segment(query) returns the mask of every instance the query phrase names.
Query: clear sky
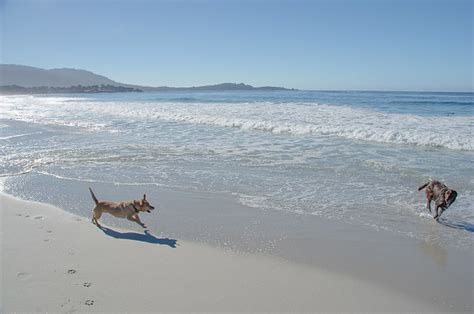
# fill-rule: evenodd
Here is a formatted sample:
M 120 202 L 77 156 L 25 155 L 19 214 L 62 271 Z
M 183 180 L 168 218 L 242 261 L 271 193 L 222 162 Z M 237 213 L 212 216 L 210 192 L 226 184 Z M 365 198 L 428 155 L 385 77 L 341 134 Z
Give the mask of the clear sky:
M 0 25 L 1 63 L 23 64 L 45 68 L 68 67 L 86 69 L 121 82 L 155 86 L 193 86 L 226 82 L 243 82 L 257 86 L 268 85 L 307 89 L 410 90 L 468 91 L 473 89 L 473 1 L 447 0 L 408 0 L 262 1 L 180 1 L 110 0 L 44 1 L 0 0 Z

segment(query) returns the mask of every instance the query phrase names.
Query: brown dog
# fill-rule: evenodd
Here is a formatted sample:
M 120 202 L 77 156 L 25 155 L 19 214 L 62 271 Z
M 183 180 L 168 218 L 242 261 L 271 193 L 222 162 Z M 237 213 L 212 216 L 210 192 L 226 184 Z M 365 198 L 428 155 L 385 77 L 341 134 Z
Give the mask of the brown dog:
M 432 218 L 438 220 L 441 215 L 455 200 L 457 196 L 457 191 L 450 189 L 442 183 L 438 181 L 430 181 L 419 187 L 418 190 L 419 191 L 426 188 L 427 206 L 431 214 L 431 201 L 434 200 L 435 202 L 435 207 L 436 215 Z M 438 213 L 438 208 L 440 210 Z
M 146 199 L 146 194 L 144 195 L 142 200 L 136 200 L 120 202 L 102 201 L 98 201 L 90 187 L 89 189 L 91 194 L 94 201 L 96 205 L 93 211 L 92 223 L 93 223 L 100 227 L 98 221 L 103 213 L 108 213 L 116 217 L 121 218 L 126 218 L 137 223 L 144 228 L 146 228 L 145 224 L 141 222 L 138 214 L 145 211 L 149 213 L 155 208 L 149 204 L 149 203 Z

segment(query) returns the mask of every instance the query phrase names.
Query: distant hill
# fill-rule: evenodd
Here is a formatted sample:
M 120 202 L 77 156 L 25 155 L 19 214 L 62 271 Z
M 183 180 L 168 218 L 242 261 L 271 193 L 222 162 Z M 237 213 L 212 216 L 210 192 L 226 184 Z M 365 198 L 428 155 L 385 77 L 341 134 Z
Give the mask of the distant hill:
M 68 87 L 80 85 L 86 86 L 95 85 L 122 85 L 104 76 L 95 74 L 89 71 L 65 68 L 48 70 L 29 66 L 18 65 L 0 64 L 0 86 L 15 85 L 23 87 L 38 87 L 42 86 L 53 87 Z
M 145 91 L 213 91 L 236 90 L 265 90 L 269 91 L 276 90 L 290 90 L 285 88 L 268 86 L 262 87 L 255 87 L 241 83 L 240 84 L 230 83 L 193 87 L 170 87 L 166 86 L 156 87 L 135 85 L 116 82 L 104 76 L 88 71 L 68 68 L 54 69 L 44 69 L 30 66 L 6 64 L 0 64 L 0 86 L 12 86 L 28 88 L 34 88 L 38 87 L 47 88 L 57 88 L 83 86 L 99 86 L 103 85 L 112 86 L 117 86 L 142 90 Z
M 278 87 L 267 86 L 261 87 L 255 87 L 242 83 L 236 84 L 238 83 L 220 83 L 222 84 L 200 86 L 196 87 L 170 87 L 166 86 L 156 87 L 141 86 L 133 85 L 127 85 L 125 86 L 133 87 L 141 89 L 145 91 L 217 91 L 248 90 L 264 90 L 268 91 L 279 90 L 291 90 L 286 88 Z

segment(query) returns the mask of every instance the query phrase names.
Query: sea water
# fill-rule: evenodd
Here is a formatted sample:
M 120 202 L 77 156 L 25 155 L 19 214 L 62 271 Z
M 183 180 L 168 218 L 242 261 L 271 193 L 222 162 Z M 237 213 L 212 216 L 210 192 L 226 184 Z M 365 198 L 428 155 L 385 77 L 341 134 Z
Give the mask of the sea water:
M 101 188 L 112 186 L 123 191 L 147 191 L 150 198 L 161 189 L 224 196 L 255 212 L 265 211 L 269 215 L 283 212 L 307 219 L 329 219 L 422 240 L 434 241 L 441 245 L 471 250 L 474 230 L 474 185 L 472 165 L 474 155 L 473 124 L 473 93 L 368 92 L 348 91 L 283 91 L 261 92 L 234 91 L 230 92 L 175 92 L 18 96 L 0 96 L 0 176 L 8 177 L 3 188 L 9 193 L 29 199 L 51 203 L 84 216 L 89 216 L 92 204 L 85 186 L 92 186 L 100 198 L 105 195 Z M 436 224 L 425 206 L 425 195 L 416 188 L 431 179 L 438 179 L 457 191 L 459 197 Z M 84 184 L 83 193 L 59 188 L 75 183 Z M 443 231 L 432 235 L 433 223 Z M 145 220 L 156 220 L 155 225 L 160 225 L 157 217 L 148 215 Z M 206 220 L 195 221 L 206 229 Z M 220 211 L 217 203 L 213 211 Z

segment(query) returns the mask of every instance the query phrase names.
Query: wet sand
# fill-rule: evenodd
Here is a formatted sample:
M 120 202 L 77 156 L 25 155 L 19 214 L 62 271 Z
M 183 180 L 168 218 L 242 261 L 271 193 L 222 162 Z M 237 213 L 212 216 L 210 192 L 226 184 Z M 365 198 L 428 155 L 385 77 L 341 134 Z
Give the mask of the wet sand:
M 79 217 L 47 204 L 23 201 L 2 193 L 0 200 L 2 207 L 1 241 L 2 245 L 2 312 L 25 311 L 51 311 L 55 312 L 92 311 L 151 311 L 155 312 L 178 311 L 385 311 L 448 311 L 450 306 L 421 299 L 354 276 L 331 271 L 304 263 L 293 263 L 281 258 L 257 254 L 246 254 L 155 234 L 147 231 L 132 231 L 107 227 L 100 229 L 91 224 L 88 218 Z

